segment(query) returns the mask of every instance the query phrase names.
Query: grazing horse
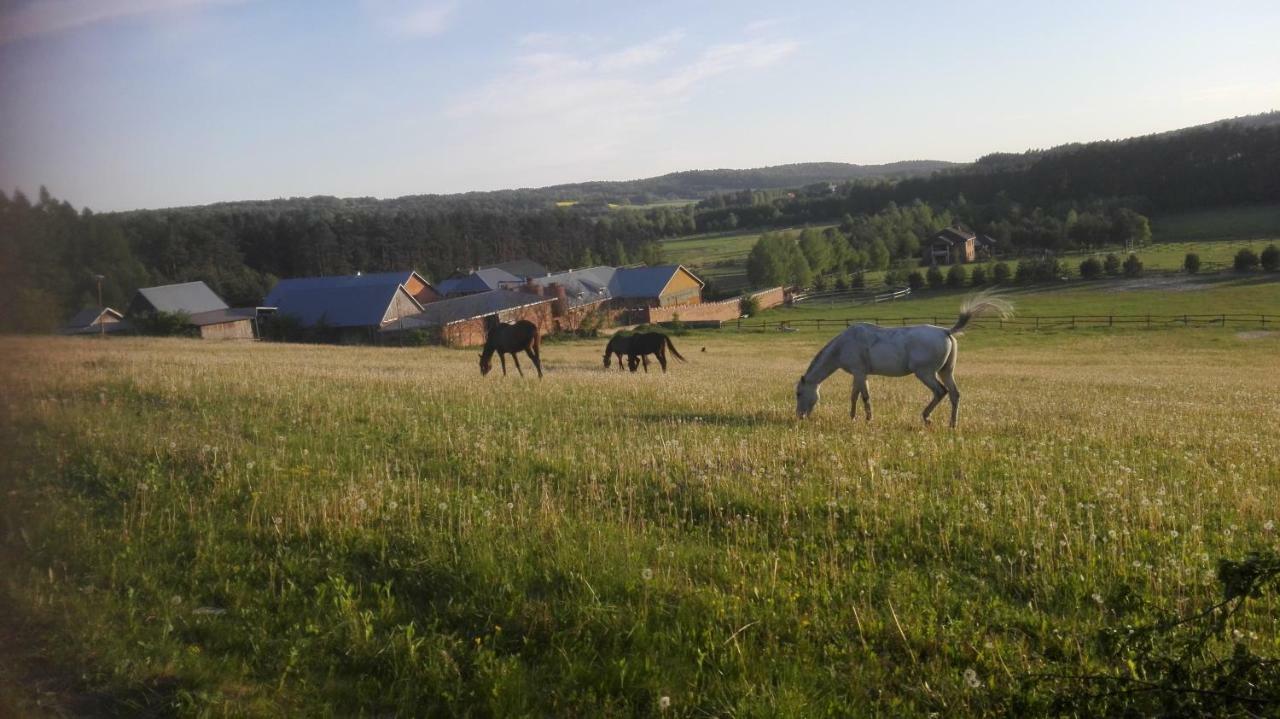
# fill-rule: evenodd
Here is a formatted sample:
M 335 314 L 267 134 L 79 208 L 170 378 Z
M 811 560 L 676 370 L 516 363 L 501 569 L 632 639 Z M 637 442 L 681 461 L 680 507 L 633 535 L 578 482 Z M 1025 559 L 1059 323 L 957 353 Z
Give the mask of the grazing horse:
M 520 320 L 512 324 L 497 322 L 489 322 L 483 351 L 480 355 L 480 368 L 482 375 L 487 375 L 492 368 L 491 360 L 493 353 L 498 352 L 504 376 L 506 375 L 505 354 L 511 354 L 518 372 L 523 376 L 517 353 L 523 351 L 528 355 L 537 370 L 538 377 L 542 378 L 540 355 L 540 337 L 537 325 L 527 320 Z
M 605 370 L 611 366 L 613 356 L 616 354 L 618 365 L 621 372 L 624 368 L 623 355 L 627 354 L 630 345 L 631 335 L 626 335 L 616 334 L 611 337 L 606 346 L 603 357 L 603 363 Z
M 656 332 L 648 332 L 633 335 L 629 337 L 624 351 L 628 356 L 628 367 L 633 374 L 642 363 L 647 374 L 649 366 L 647 356 L 653 353 L 661 366 L 664 373 L 667 369 L 666 353 L 668 349 L 673 355 L 682 362 L 686 361 L 675 348 L 669 337 L 662 333 Z
M 886 328 L 864 323 L 855 324 L 830 341 L 814 358 L 796 386 L 797 416 L 802 419 L 810 415 L 819 399 L 819 385 L 838 369 L 843 369 L 853 375 L 851 417 L 856 419 L 858 398 L 862 399 L 868 421 L 872 419 L 867 380 L 869 375 L 902 376 L 913 374 L 933 392 L 933 398 L 921 413 L 924 423 L 928 426 L 930 414 L 945 396 L 949 396 L 952 408 L 950 426 L 956 427 L 960 394 L 953 377 L 958 347 L 957 338 L 972 319 L 993 312 L 1005 317 L 1011 314 L 1013 305 L 989 292 L 983 292 L 968 298 L 962 303 L 957 321 L 950 329 L 929 325 L 919 325 L 897 328 Z

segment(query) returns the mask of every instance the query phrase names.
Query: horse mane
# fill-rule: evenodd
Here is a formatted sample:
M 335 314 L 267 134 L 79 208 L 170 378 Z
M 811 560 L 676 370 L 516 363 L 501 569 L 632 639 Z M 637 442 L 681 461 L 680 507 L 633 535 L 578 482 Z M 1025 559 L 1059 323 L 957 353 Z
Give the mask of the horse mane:
M 988 314 L 997 314 L 1003 319 L 1007 319 L 1013 315 L 1015 309 L 1013 303 L 999 295 L 993 288 L 976 293 L 965 298 L 961 305 L 958 319 L 948 333 L 954 336 L 961 334 L 972 319 Z
M 814 357 L 810 364 L 802 375 L 801 380 L 806 382 L 810 372 L 816 368 L 820 361 L 823 361 L 832 350 L 837 341 L 845 334 L 841 333 L 827 342 L 824 346 Z

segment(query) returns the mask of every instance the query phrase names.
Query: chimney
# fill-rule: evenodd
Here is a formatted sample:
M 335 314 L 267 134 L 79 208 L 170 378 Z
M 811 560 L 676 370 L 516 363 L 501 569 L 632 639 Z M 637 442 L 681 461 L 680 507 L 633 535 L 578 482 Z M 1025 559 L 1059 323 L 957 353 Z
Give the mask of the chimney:
M 550 283 L 548 286 L 548 295 L 555 299 L 552 306 L 553 316 L 558 317 L 563 316 L 567 310 L 567 292 L 564 286 L 558 283 Z

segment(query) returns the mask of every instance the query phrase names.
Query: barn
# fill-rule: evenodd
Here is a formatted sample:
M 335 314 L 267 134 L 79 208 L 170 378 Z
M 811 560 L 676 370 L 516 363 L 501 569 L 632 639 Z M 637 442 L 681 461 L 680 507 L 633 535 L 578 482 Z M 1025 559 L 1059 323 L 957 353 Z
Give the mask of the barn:
M 62 334 L 70 335 L 87 334 L 108 334 L 126 331 L 130 328 L 129 322 L 124 321 L 123 314 L 116 310 L 109 307 L 94 307 L 83 309 L 67 321 L 58 331 Z
M 376 340 L 379 331 L 406 317 L 420 313 L 424 306 L 439 299 L 438 292 L 415 271 L 381 273 L 326 277 L 295 278 L 278 281 L 263 303 L 274 308 L 278 318 L 284 318 L 317 339 L 355 342 Z
M 125 314 L 131 317 L 142 317 L 160 313 L 185 315 L 189 320 L 188 324 L 197 331 L 202 339 L 255 339 L 256 308 L 231 308 L 203 282 L 197 281 L 138 289 Z
M 428 331 L 439 343 L 455 347 L 478 346 L 485 342 L 485 323 L 488 318 L 495 318 L 503 322 L 513 322 L 524 319 L 534 322 L 544 335 L 553 328 L 553 299 L 518 291 L 499 289 L 437 301 L 428 305 L 418 313 L 381 328 L 384 334 L 415 331 Z
M 443 297 L 456 297 L 487 292 L 499 289 L 507 289 L 517 287 L 523 283 L 522 278 L 498 267 L 487 267 L 464 273 L 460 271 L 455 273 L 448 278 L 438 283 L 437 290 Z

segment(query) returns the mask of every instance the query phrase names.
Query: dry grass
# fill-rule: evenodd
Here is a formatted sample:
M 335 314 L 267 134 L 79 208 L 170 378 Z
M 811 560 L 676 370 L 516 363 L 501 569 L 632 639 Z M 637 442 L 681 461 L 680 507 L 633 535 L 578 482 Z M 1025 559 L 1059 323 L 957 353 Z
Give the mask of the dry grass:
M 1130 590 L 1165 607 L 1189 607 L 1213 598 L 1212 561 L 1278 543 L 1280 407 L 1273 401 L 1280 337 L 1243 338 L 1222 330 L 996 336 L 980 329 L 962 339 L 957 377 L 964 396 L 960 430 L 923 429 L 917 417 L 929 394 L 913 379 L 873 379 L 874 424 L 849 422 L 847 380 L 833 378 L 812 421 L 793 421 L 792 385 L 824 338 L 705 334 L 675 338 L 689 362 L 649 376 L 602 371 L 598 343 L 548 344 L 546 380 L 478 376 L 474 352 L 147 340 L 2 339 L 7 600 L 22 617 L 51 624 L 57 658 L 102 696 L 190 714 L 368 713 L 629 714 L 653 712 L 667 696 L 670 714 L 999 713 L 1037 698 L 1019 679 L 1052 661 L 1089 668 L 1088 633 L 1118 616 L 1107 599 Z M 1273 600 L 1244 628 L 1270 647 L 1280 634 Z

